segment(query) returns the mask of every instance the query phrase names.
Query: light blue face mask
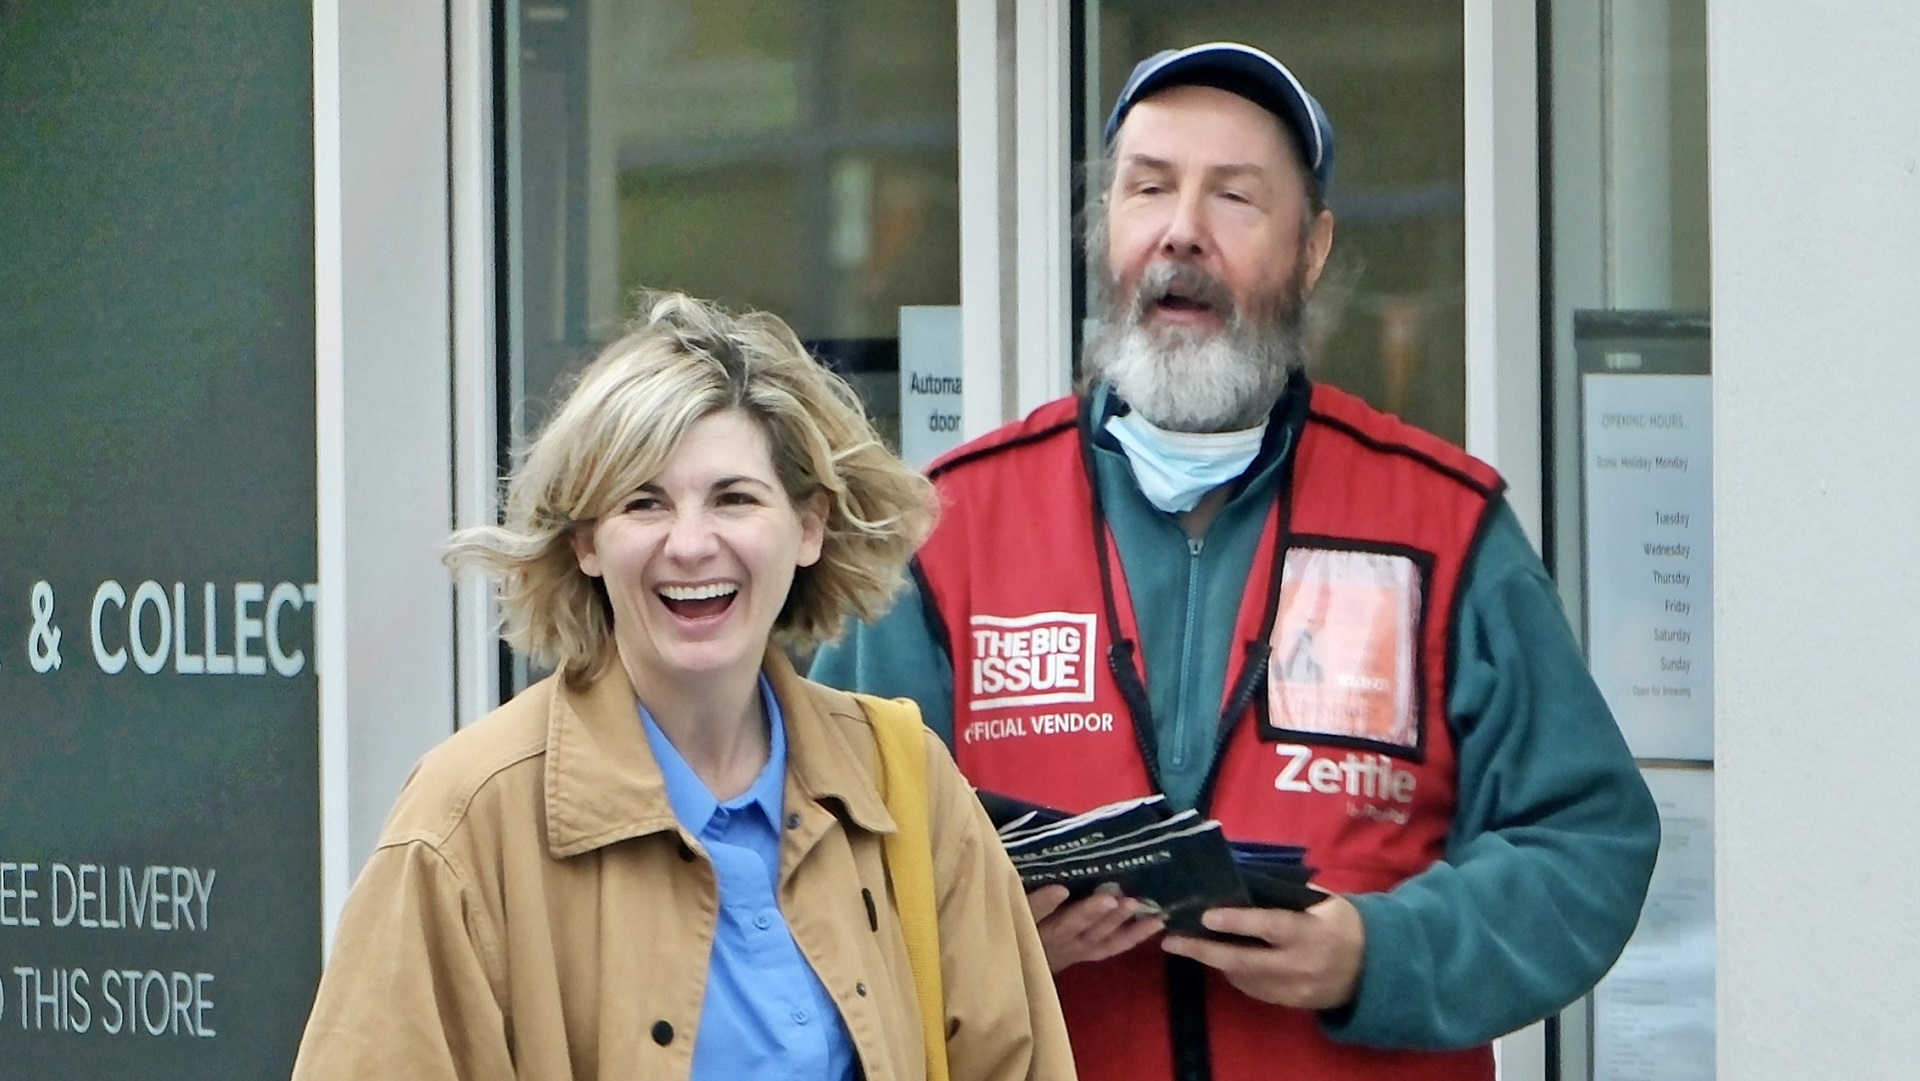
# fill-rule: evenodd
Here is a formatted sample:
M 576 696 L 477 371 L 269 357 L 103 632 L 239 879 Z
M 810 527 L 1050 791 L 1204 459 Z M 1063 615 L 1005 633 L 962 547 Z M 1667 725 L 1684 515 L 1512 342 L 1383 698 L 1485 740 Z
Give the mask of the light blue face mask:
M 1110 418 L 1105 425 L 1124 449 L 1143 494 L 1155 506 L 1166 513 L 1183 513 L 1192 509 L 1206 492 L 1239 476 L 1256 457 L 1264 437 L 1265 423 L 1251 429 L 1220 433 L 1189 433 L 1169 431 L 1155 426 L 1134 413 Z

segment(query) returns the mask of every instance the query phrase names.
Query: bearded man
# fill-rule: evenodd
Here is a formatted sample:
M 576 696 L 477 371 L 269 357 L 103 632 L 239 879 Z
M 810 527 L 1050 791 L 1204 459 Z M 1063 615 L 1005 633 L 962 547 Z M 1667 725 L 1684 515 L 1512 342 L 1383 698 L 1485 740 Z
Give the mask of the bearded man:
M 980 792 L 1071 812 L 1150 793 L 1218 820 L 1235 844 L 1302 847 L 1327 898 L 1304 909 L 1215 908 L 1203 917 L 1211 936 L 1169 933 L 1133 899 L 1101 891 L 1072 902 L 1057 884 L 1030 894 L 1084 1078 L 1492 1079 L 1491 1039 L 1561 1010 L 1594 987 L 1636 926 L 1659 840 L 1656 808 L 1569 631 L 1552 583 L 1503 497 L 1498 473 L 1458 448 L 1306 378 L 1304 316 L 1332 248 L 1333 127 L 1320 105 L 1279 60 L 1242 44 L 1216 43 L 1156 54 L 1135 68 L 1108 121 L 1102 197 L 1089 211 L 1087 259 L 1105 273 L 1081 391 L 957 450 L 932 466 L 945 517 L 916 562 L 915 588 L 885 618 L 821 652 L 813 674 L 828 683 L 916 699 Z

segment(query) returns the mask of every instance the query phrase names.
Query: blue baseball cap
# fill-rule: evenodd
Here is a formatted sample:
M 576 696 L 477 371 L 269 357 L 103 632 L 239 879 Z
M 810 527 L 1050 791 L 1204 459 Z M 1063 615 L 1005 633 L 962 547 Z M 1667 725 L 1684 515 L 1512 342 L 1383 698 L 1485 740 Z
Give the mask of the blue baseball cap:
M 1177 86 L 1198 85 L 1220 89 L 1248 99 L 1276 115 L 1297 142 L 1308 169 L 1324 193 L 1331 183 L 1335 146 L 1333 127 L 1323 108 L 1284 64 L 1260 49 L 1233 42 L 1214 42 L 1156 53 L 1136 65 L 1119 94 L 1105 126 L 1104 141 L 1111 147 L 1123 120 L 1134 105 L 1160 91 Z

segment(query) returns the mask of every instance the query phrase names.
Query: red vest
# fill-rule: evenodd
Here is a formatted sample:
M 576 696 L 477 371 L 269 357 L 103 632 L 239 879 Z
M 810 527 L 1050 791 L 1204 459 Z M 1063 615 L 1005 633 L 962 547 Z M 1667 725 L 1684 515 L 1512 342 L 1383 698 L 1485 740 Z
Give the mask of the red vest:
M 1314 386 L 1306 409 L 1287 410 L 1299 433 L 1257 548 L 1236 624 L 1222 707 L 1223 745 L 1200 802 L 1233 839 L 1304 845 L 1318 885 L 1343 893 L 1385 890 L 1441 860 L 1455 805 L 1455 756 L 1445 714 L 1451 633 L 1461 573 L 1502 481 L 1486 464 L 1333 388 Z M 1062 399 L 951 454 L 931 469 L 947 509 L 917 566 L 953 661 L 955 758 L 973 783 L 986 790 L 1074 812 L 1154 791 L 1152 737 L 1135 621 L 1117 553 L 1098 507 L 1075 401 Z M 1080 1073 L 1089 1078 L 1263 1078 L 1491 1081 L 1490 1048 L 1443 1054 L 1377 1051 L 1328 1041 L 1312 1012 L 1275 1007 L 1249 999 L 1209 971 L 1140 948 L 1110 961 L 1077 965 L 1060 974 L 1059 986 Z

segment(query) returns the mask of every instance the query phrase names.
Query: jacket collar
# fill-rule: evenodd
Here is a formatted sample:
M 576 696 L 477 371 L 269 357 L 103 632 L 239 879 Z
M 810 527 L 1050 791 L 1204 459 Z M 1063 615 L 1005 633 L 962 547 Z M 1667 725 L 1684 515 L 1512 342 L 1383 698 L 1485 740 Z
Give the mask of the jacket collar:
M 641 728 L 637 698 L 623 666 L 613 660 L 584 690 L 569 690 L 558 676 L 552 676 L 544 773 L 545 807 L 549 853 L 555 858 L 566 858 L 629 838 L 678 829 L 659 766 Z M 786 719 L 789 761 L 784 795 L 791 811 L 801 802 L 838 806 L 855 825 L 874 833 L 892 833 L 896 827 L 877 791 L 875 751 L 870 728 L 853 698 L 804 681 L 779 647 L 770 644 L 762 665 Z

